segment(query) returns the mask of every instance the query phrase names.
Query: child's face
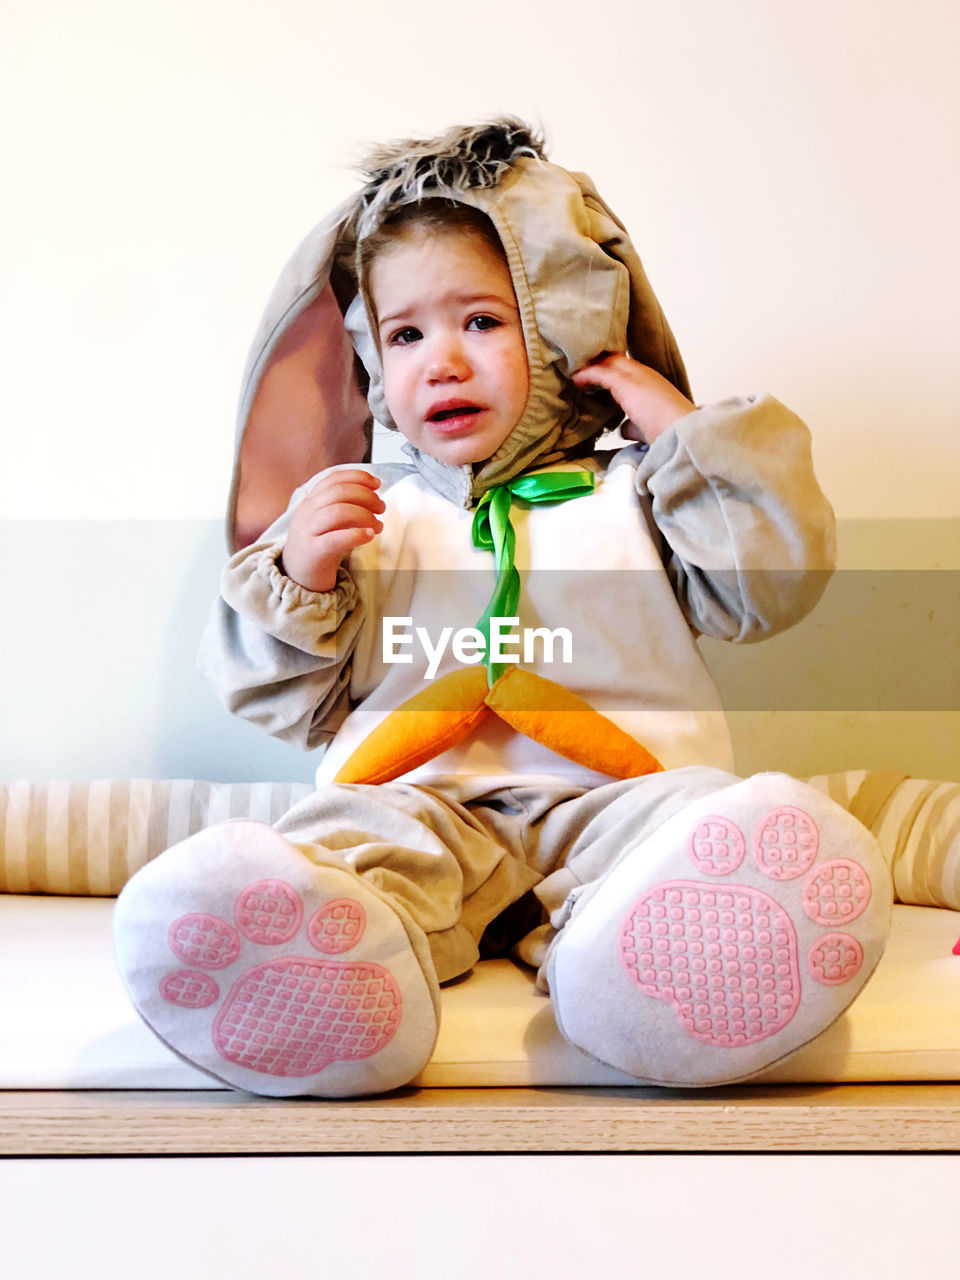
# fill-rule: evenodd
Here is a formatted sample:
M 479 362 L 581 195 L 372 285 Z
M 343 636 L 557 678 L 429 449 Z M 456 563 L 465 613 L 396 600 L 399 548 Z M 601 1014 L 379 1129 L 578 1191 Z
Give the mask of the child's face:
M 508 437 L 525 409 L 529 388 L 528 364 L 516 299 L 506 263 L 479 234 L 451 231 L 430 235 L 414 230 L 377 256 L 370 270 L 370 287 L 379 332 L 386 403 L 400 432 L 422 451 L 452 465 L 471 464 L 489 458 Z

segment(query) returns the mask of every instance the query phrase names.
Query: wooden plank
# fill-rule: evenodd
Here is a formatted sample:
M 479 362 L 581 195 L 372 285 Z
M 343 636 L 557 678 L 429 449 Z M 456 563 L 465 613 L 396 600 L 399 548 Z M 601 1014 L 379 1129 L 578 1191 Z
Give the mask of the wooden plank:
M 167 1092 L 0 1092 L 0 1156 L 338 1153 L 539 1152 L 960 1151 L 960 1084 L 742 1087 L 705 1091 L 600 1088 L 404 1090 L 382 1098 L 358 1100 L 267 1099 L 226 1091 Z

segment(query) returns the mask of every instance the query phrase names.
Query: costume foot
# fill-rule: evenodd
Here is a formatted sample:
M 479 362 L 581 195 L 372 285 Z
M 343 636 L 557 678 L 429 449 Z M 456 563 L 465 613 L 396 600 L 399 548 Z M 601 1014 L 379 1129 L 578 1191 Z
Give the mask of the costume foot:
M 126 987 L 142 1019 L 180 1056 L 227 1084 L 269 1096 L 312 1095 L 335 1097 L 382 1092 L 405 1084 L 422 1069 L 432 1052 L 438 1028 L 435 978 L 421 967 L 399 914 L 358 877 L 339 868 L 316 864 L 269 827 L 253 822 L 230 822 L 200 833 L 153 861 L 132 879 L 119 897 L 113 921 L 117 959 Z
M 889 874 L 875 841 L 861 824 L 822 795 L 786 776 L 766 774 L 741 782 L 685 809 L 629 855 L 596 889 L 582 894 L 548 958 L 547 977 L 558 1024 L 567 1038 L 597 1059 L 653 1084 L 708 1085 L 733 1082 L 759 1073 L 824 1031 L 854 999 L 880 959 L 888 935 L 892 898 Z

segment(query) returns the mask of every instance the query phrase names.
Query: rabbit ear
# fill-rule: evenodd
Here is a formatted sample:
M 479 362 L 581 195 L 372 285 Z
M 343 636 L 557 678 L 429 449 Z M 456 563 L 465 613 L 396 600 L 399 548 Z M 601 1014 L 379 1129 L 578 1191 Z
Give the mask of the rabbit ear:
M 588 177 L 580 173 L 573 175 L 581 190 L 591 221 L 592 234 L 607 254 L 625 267 L 629 276 L 629 310 L 627 324 L 627 341 L 630 355 L 658 371 L 685 395 L 692 398 L 686 370 L 674 336 L 647 277 L 639 256 L 624 226 L 599 195 Z
M 231 551 L 236 551 L 256 540 L 286 509 L 293 491 L 327 466 L 368 459 L 370 415 L 356 372 L 354 355 L 332 287 L 328 284 L 316 299 L 285 329 L 260 377 L 239 444 L 229 528 Z
M 356 359 L 342 315 L 357 292 L 352 270 L 354 201 L 348 201 L 310 232 L 285 267 L 269 301 L 249 357 L 238 417 L 236 456 L 227 521 L 227 541 L 232 552 L 252 543 L 286 510 L 294 490 L 327 466 L 367 460 L 373 423 L 365 398 L 365 377 Z

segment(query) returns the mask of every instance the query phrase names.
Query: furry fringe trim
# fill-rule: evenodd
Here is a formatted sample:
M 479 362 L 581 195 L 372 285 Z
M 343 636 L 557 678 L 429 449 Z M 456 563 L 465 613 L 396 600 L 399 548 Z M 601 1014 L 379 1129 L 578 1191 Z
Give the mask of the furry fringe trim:
M 503 117 L 471 127 L 455 126 L 436 138 L 399 140 L 375 148 L 364 159 L 360 169 L 367 181 L 358 198 L 357 231 L 362 238 L 378 227 L 393 207 L 418 201 L 437 191 L 450 192 L 494 186 L 520 156 L 544 159 L 544 139 L 528 125 L 516 118 Z

